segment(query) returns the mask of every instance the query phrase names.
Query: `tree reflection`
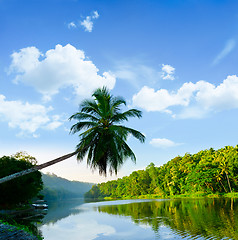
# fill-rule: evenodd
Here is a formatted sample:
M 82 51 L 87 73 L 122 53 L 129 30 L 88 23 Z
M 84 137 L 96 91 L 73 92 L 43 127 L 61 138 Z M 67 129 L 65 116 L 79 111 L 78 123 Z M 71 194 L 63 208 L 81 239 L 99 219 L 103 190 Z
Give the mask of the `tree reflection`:
M 234 214 L 238 212 L 237 199 L 232 199 L 197 199 L 169 200 L 145 202 L 137 202 L 128 204 L 99 206 L 97 207 L 97 211 L 115 215 L 130 216 L 134 223 L 139 224 L 147 225 L 151 226 L 154 232 L 158 233 L 160 226 L 164 225 L 168 226 L 182 236 L 202 236 L 206 238 L 215 238 L 222 239 L 220 238 L 238 239 L 238 214 Z

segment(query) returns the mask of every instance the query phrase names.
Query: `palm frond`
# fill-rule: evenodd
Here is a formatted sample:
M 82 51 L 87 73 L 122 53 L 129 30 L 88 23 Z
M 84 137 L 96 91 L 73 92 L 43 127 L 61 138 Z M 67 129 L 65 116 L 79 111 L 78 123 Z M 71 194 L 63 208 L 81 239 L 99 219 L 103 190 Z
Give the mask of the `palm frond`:
M 81 131 L 83 129 L 87 129 L 92 128 L 98 125 L 94 122 L 88 121 L 89 122 L 84 121 L 83 122 L 79 122 L 75 124 L 71 127 L 70 132 L 72 134 L 74 134 Z
M 145 136 L 141 133 L 139 131 L 135 130 L 134 129 L 119 125 L 112 125 L 110 128 L 117 132 L 119 134 L 123 134 L 124 136 L 128 136 L 130 134 L 141 142 L 144 143 L 145 141 Z
M 139 110 L 133 109 L 129 109 L 131 110 L 125 111 L 126 112 L 116 114 L 112 117 L 111 122 L 116 123 L 118 123 L 124 121 L 128 121 L 128 118 L 131 117 L 136 117 L 141 118 L 142 116 L 142 112 Z
M 116 113 L 120 110 L 119 106 L 123 104 L 124 105 L 126 106 L 126 100 L 125 102 L 124 98 L 120 97 L 114 97 L 111 102 L 111 108 L 114 113 Z
M 83 120 L 87 119 L 93 121 L 97 122 L 97 121 L 101 120 L 99 118 L 94 116 L 91 114 L 80 112 L 77 113 L 72 115 L 69 119 L 70 120 L 74 120 L 72 119 L 80 121 Z
M 80 112 L 74 114 L 68 119 L 77 121 L 77 123 L 72 126 L 70 131 L 72 134 L 79 133 L 80 143 L 76 146 L 77 158 L 80 162 L 83 158 L 87 157 L 87 163 L 91 168 L 93 170 L 98 169 L 100 174 L 106 175 L 108 170 L 112 174 L 114 171 L 117 175 L 118 169 L 129 157 L 134 162 L 137 160 L 135 155 L 126 142 L 129 135 L 131 135 L 143 143 L 145 140 L 145 136 L 137 130 L 120 125 L 115 125 L 121 122 L 126 121 L 131 117 L 136 117 L 141 118 L 142 112 L 136 109 L 131 109 L 124 112 L 121 111 L 121 106 L 126 105 L 126 101 L 122 98 L 112 96 L 106 87 L 96 89 L 92 96 L 94 100 L 85 100 L 80 105 Z
M 94 97 L 97 99 L 101 97 L 110 98 L 112 96 L 107 88 L 104 86 L 104 87 L 96 89 L 92 95 Z
M 107 88 L 103 87 L 101 90 L 100 88 L 95 91 L 93 95 L 95 98 L 96 103 L 97 101 L 97 105 L 102 117 L 105 117 L 109 115 L 111 99 L 113 98 L 110 94 L 110 93 Z
M 98 136 L 97 135 L 94 131 L 90 131 L 86 136 L 82 137 L 80 143 L 76 146 L 77 158 L 80 162 L 85 157 L 87 153 L 90 149 L 90 148 L 95 146 L 95 143 Z
M 88 113 L 92 114 L 97 117 L 101 117 L 101 113 L 97 104 L 94 100 L 86 100 L 84 101 L 80 104 L 80 106 L 81 112 Z

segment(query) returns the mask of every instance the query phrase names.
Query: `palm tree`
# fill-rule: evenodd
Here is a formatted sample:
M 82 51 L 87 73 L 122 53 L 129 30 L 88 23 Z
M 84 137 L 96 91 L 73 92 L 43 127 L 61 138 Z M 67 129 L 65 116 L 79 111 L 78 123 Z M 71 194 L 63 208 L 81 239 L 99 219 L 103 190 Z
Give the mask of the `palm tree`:
M 106 175 L 108 168 L 111 174 L 114 172 L 117 174 L 118 169 L 124 162 L 127 158 L 131 158 L 135 163 L 136 158 L 133 152 L 127 144 L 126 142 L 127 138 L 131 135 L 139 140 L 139 141 L 144 142 L 145 138 L 139 131 L 120 125 L 121 122 L 128 121 L 128 117 L 136 117 L 141 118 L 142 114 L 140 110 L 132 109 L 121 113 L 121 105 L 127 105 L 124 99 L 120 97 L 115 97 L 110 94 L 108 90 L 105 88 L 97 89 L 93 94 L 94 100 L 84 100 L 80 106 L 80 111 L 70 117 L 70 120 L 74 119 L 78 121 L 77 123 L 72 126 L 71 131 L 74 134 L 81 131 L 83 128 L 87 130 L 80 134 L 79 133 L 80 141 L 76 148 L 77 156 L 77 160 L 82 160 L 87 154 L 87 164 L 91 166 L 92 170 L 98 168 L 100 174 Z
M 96 90 L 92 95 L 93 99 L 91 100 L 86 100 L 81 103 L 78 113 L 72 115 L 69 119 L 72 120 L 77 120 L 77 123 L 72 126 L 70 132 L 73 134 L 86 130 L 79 134 L 80 142 L 76 147 L 76 151 L 40 165 L 37 165 L 30 169 L 25 170 L 0 179 L 0 183 L 2 183 L 23 175 L 31 173 L 62 161 L 75 155 L 77 155 L 77 160 L 81 161 L 87 154 L 87 164 L 93 169 L 99 169 L 99 173 L 106 175 L 108 169 L 111 175 L 114 171 L 117 175 L 118 168 L 124 163 L 127 158 L 131 158 L 132 161 L 136 161 L 135 155 L 126 142 L 129 136 L 131 135 L 138 139 L 141 143 L 145 141 L 145 136 L 136 130 L 120 125 L 121 122 L 128 121 L 128 117 L 136 117 L 141 118 L 142 112 L 136 109 L 132 109 L 122 112 L 121 109 L 122 105 L 126 105 L 126 101 L 122 98 L 111 95 L 107 88 L 103 87 Z

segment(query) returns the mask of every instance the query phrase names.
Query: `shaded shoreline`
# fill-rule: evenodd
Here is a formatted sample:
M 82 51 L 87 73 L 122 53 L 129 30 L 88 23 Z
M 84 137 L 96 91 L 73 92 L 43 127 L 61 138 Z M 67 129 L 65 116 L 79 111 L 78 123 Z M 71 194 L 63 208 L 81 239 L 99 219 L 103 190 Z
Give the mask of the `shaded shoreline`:
M 0 223 L 0 239 L 13 240 L 39 240 L 39 238 L 16 227 L 11 225 L 7 224 Z

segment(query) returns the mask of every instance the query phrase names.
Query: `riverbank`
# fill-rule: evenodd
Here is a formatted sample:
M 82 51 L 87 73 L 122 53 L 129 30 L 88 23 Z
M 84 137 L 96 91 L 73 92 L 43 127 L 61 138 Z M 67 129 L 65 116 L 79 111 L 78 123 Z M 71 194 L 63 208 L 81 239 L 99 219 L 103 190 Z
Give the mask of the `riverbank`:
M 167 199 L 186 198 L 238 198 L 238 192 L 226 193 L 216 193 L 210 194 L 202 192 L 195 192 L 197 193 L 192 193 L 177 195 L 169 195 L 163 196 L 156 194 L 151 194 L 135 196 L 123 196 L 119 198 L 108 197 L 104 197 L 103 200 L 118 200 L 137 199 Z
M 41 240 L 42 238 L 37 228 L 33 222 L 38 222 L 44 217 L 45 213 L 46 212 L 41 212 L 37 210 L 31 206 L 27 205 L 26 205 L 18 207 L 16 205 L 15 208 L 7 209 L 6 210 L 2 209 L 0 211 L 0 239 L 17 239 L 15 240 L 22 239 L 36 239 Z
M 39 238 L 23 230 L 18 227 L 10 225 L 6 223 L 0 223 L 0 239 L 11 240 L 39 240 Z

